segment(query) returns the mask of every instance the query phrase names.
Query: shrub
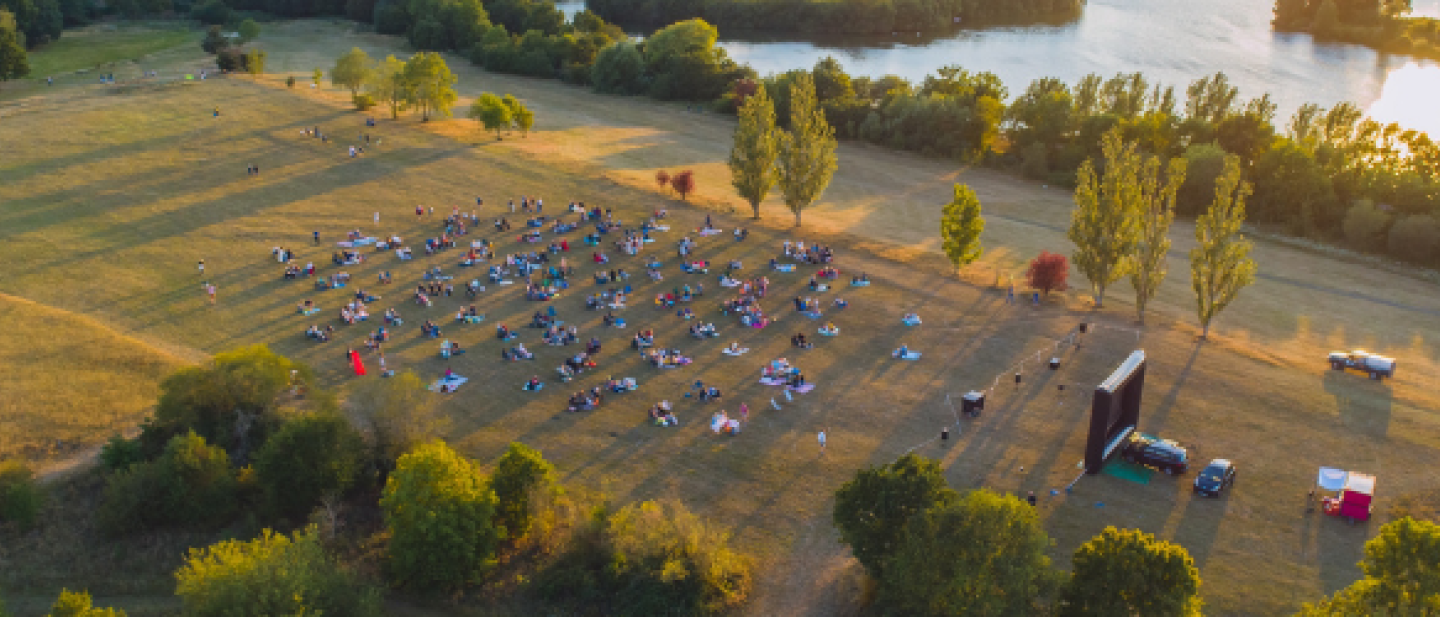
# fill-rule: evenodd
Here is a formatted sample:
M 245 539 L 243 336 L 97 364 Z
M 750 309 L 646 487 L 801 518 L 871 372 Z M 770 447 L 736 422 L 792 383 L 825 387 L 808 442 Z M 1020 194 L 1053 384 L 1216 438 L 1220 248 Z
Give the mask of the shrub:
M 1430 215 L 1414 215 L 1401 218 L 1390 229 L 1388 240 L 1388 251 L 1392 256 L 1419 264 L 1432 264 L 1440 257 L 1440 220 Z
M 692 170 L 683 170 L 673 175 L 670 180 L 671 186 L 680 196 L 684 201 L 690 193 L 694 191 L 696 184 Z
M 1177 194 L 1176 205 L 1177 214 L 1194 216 L 1204 213 L 1215 196 L 1215 184 L 1224 168 L 1225 150 L 1212 143 L 1203 143 L 1189 146 L 1183 154 L 1188 166 L 1185 180 Z
M 365 456 L 362 436 L 343 418 L 333 413 L 298 417 L 284 424 L 266 443 L 256 455 L 254 467 L 259 484 L 266 495 L 266 501 L 280 514 L 294 517 L 306 515 L 326 495 L 342 493 L 355 483 Z
M 1066 289 L 1069 269 L 1068 259 L 1062 254 L 1056 254 L 1043 251 L 1030 264 L 1026 275 L 1028 284 L 1033 288 L 1047 295 L 1050 291 Z
M 20 529 L 28 529 L 34 526 L 38 518 L 44 499 L 43 489 L 35 481 L 33 471 L 21 461 L 0 462 L 0 521 L 15 523 Z
M 135 465 L 110 477 L 97 516 L 101 528 L 112 535 L 145 530 L 163 526 L 189 526 L 213 528 L 231 520 L 238 508 L 236 479 L 224 450 L 206 443 L 203 438 L 192 432 L 174 437 L 157 460 Z
M 223 48 L 217 54 L 217 67 L 224 71 L 242 71 L 246 69 L 246 58 L 245 54 L 242 50 L 234 48 Z
M 295 77 L 293 75 L 287 77 L 285 82 L 288 88 L 294 88 L 296 81 Z
M 501 534 L 494 524 L 496 498 L 476 465 L 452 450 L 444 442 L 436 441 L 418 447 L 398 460 L 396 469 L 388 478 L 380 504 L 391 536 L 388 553 L 388 572 L 393 581 L 399 585 L 421 590 L 455 590 L 476 579 L 491 566 Z
M 1020 172 L 1025 177 L 1032 180 L 1042 180 L 1048 178 L 1050 174 L 1048 163 L 1048 148 L 1044 143 L 1036 142 L 1025 147 L 1021 152 Z
M 229 42 L 224 36 L 221 25 L 211 25 L 207 30 L 206 35 L 201 44 L 203 50 L 208 53 L 212 54 L 216 54 L 229 47 Z
M 52 607 L 47 617 L 126 617 L 125 611 L 119 609 L 94 607 L 91 595 L 87 592 L 72 592 L 67 589 L 63 589 Z
M 352 101 L 358 111 L 366 111 L 374 107 L 377 103 L 373 95 L 366 93 L 358 93 L 352 96 Z
M 534 494 L 549 487 L 553 482 L 555 471 L 553 465 L 544 459 L 539 451 L 520 443 L 511 443 L 507 451 L 500 459 L 490 483 L 498 501 L 496 523 L 503 527 L 509 540 L 517 540 L 529 534 L 534 515 L 531 503 Z
M 101 463 L 109 471 L 122 471 L 135 464 L 143 462 L 145 459 L 142 448 L 138 440 L 127 439 L 116 433 L 102 448 L 100 454 Z
M 1359 200 L 1347 211 L 1342 227 L 1346 241 L 1354 247 L 1361 250 L 1372 251 L 1379 250 L 1386 228 L 1390 221 L 1389 215 L 1375 207 L 1373 203 L 1368 200 Z
M 252 541 L 229 540 L 204 548 L 192 549 L 183 566 L 176 572 L 177 594 L 183 602 L 186 615 L 192 617 L 260 617 L 274 615 L 336 615 L 366 617 L 381 615 L 380 591 L 363 583 L 354 575 L 346 571 L 327 555 L 311 528 L 288 537 L 267 529 Z

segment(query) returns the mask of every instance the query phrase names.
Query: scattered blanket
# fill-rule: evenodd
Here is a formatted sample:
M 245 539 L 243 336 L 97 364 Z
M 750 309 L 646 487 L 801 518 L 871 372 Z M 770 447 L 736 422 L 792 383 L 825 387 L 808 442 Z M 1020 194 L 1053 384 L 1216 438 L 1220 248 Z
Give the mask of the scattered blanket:
M 775 270 L 781 272 L 792 272 L 796 269 L 794 264 L 778 264 L 775 266 Z
M 734 357 L 737 357 L 746 353 L 749 351 L 749 348 L 741 348 L 732 351 L 730 348 L 727 348 L 721 351 L 723 354 Z
M 902 324 L 909 326 L 916 326 L 922 324 L 921 320 L 918 317 L 913 319 L 902 319 Z
M 898 359 L 909 360 L 918 360 L 922 356 L 921 352 L 909 351 L 904 356 L 898 355 L 893 356 Z
M 468 378 L 452 374 L 451 377 L 438 379 L 427 388 L 434 392 L 453 392 L 461 385 L 467 382 Z
M 852 281 L 850 286 L 857 287 L 868 287 L 871 281 L 865 280 L 863 281 Z
M 706 228 L 708 229 L 703 229 L 698 232 L 700 236 L 705 237 L 716 235 L 722 233 L 722 230 L 713 228 Z
M 807 383 L 798 387 L 792 386 L 787 386 L 786 388 L 787 392 L 793 392 L 801 394 L 805 394 L 811 392 L 815 387 L 815 385 L 811 383 Z
M 839 333 L 839 329 L 832 331 L 827 330 L 824 328 L 820 328 L 818 331 L 819 334 L 825 336 L 837 336 Z

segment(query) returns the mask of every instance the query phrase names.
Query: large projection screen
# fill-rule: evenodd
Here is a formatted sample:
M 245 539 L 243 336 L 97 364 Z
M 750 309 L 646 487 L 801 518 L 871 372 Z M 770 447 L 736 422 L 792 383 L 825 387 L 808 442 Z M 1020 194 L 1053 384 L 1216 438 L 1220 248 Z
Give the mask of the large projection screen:
M 1099 474 L 1106 461 L 1115 451 L 1121 440 L 1134 430 L 1138 423 L 1146 366 L 1146 357 L 1143 350 L 1136 350 L 1103 382 L 1096 388 L 1093 399 L 1090 425 L 1085 458 L 1085 468 L 1088 474 Z

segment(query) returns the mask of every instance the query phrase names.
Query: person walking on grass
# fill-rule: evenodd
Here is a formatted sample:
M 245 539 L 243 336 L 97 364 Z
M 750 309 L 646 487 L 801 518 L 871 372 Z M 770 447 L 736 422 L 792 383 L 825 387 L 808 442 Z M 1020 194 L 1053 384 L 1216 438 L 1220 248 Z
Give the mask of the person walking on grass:
M 826 445 L 827 439 L 826 432 L 823 428 L 818 434 L 818 441 L 820 449 L 820 454 L 823 456 L 826 450 Z
M 198 269 L 199 275 L 204 276 L 205 272 L 205 262 L 202 258 L 198 263 Z
M 207 294 L 209 304 L 214 305 L 216 302 L 216 286 L 213 284 L 208 282 L 204 284 L 204 289 Z

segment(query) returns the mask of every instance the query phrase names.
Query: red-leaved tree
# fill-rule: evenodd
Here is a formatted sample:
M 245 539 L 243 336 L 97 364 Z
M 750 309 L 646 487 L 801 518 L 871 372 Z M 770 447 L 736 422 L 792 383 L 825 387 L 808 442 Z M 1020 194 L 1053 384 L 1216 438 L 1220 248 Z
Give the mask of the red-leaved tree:
M 737 108 L 743 105 L 749 96 L 753 95 L 758 89 L 758 84 L 755 80 L 747 78 L 743 78 L 735 81 L 733 88 L 733 95 L 734 103 Z
M 692 170 L 685 170 L 677 173 L 670 179 L 671 186 L 681 197 L 684 201 L 688 194 L 694 191 L 695 187 L 695 182 Z
M 1030 263 L 1026 276 L 1030 286 L 1048 296 L 1049 291 L 1066 289 L 1069 266 L 1067 258 L 1062 254 L 1057 254 L 1044 251 Z
M 655 177 L 657 183 L 662 190 L 666 189 L 670 185 L 671 177 L 667 171 L 661 169 L 656 172 Z

